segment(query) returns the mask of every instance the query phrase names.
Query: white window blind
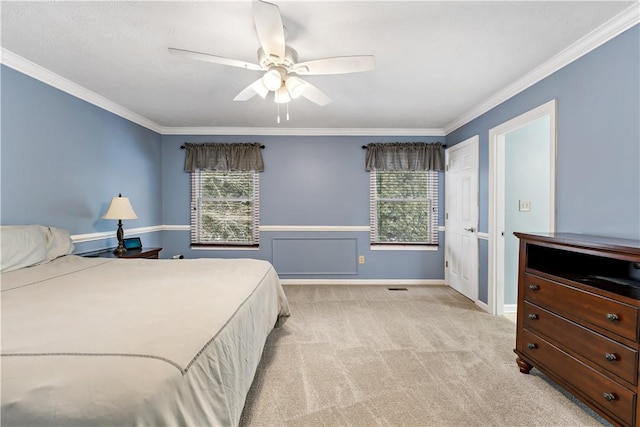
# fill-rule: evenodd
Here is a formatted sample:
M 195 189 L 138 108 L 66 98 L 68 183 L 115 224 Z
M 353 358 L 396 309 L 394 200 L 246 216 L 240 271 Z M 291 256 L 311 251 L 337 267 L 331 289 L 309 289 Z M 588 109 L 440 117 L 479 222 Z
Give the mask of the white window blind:
M 382 171 L 371 170 L 370 175 L 370 212 L 371 244 L 397 244 L 438 245 L 438 172 L 433 170 L 423 171 Z
M 191 173 L 191 245 L 232 245 L 255 246 L 259 245 L 259 184 L 258 173 L 253 171 L 220 171 L 196 170 Z

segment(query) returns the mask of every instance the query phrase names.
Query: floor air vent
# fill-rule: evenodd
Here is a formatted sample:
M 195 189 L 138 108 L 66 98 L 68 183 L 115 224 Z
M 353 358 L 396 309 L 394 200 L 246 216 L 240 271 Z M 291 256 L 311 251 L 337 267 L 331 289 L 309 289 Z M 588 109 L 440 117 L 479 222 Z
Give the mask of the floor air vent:
M 388 287 L 390 288 L 386 288 L 390 291 L 408 291 L 408 288 L 404 287 Z

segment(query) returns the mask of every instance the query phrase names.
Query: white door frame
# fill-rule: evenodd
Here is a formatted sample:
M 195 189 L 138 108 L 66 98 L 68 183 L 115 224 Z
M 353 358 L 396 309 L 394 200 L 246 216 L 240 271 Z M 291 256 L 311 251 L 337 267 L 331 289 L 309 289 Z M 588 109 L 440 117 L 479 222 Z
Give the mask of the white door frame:
M 489 312 L 495 315 L 504 315 L 504 256 L 500 256 L 504 251 L 504 241 L 501 236 L 504 226 L 504 182 L 497 178 L 505 175 L 504 144 L 506 134 L 524 126 L 533 121 L 546 116 L 550 116 L 550 205 L 549 210 L 551 231 L 555 231 L 556 201 L 555 187 L 556 175 L 557 133 L 557 101 L 554 99 L 544 104 L 493 128 L 489 132 L 489 231 L 488 254 L 488 304 Z
M 477 196 L 478 204 L 475 208 L 475 222 L 471 225 L 474 229 L 473 234 L 475 235 L 476 255 L 479 251 L 479 245 L 477 236 L 478 232 L 479 212 L 479 135 L 475 135 L 451 147 L 446 149 L 445 153 L 446 157 L 446 171 L 448 171 L 448 160 L 451 152 L 468 147 L 473 147 L 475 151 L 475 158 L 476 162 L 473 166 L 476 172 L 476 188 L 471 190 L 476 192 Z M 469 273 L 473 275 L 472 280 L 474 289 L 472 297 L 473 303 L 478 304 L 479 286 L 479 261 L 476 257 L 475 268 Z M 447 255 L 449 242 L 447 238 L 447 227 L 445 226 L 445 282 L 449 287 L 449 269 Z M 447 176 L 445 171 L 445 224 L 447 220 L 447 214 L 449 207 L 448 191 L 446 182 Z

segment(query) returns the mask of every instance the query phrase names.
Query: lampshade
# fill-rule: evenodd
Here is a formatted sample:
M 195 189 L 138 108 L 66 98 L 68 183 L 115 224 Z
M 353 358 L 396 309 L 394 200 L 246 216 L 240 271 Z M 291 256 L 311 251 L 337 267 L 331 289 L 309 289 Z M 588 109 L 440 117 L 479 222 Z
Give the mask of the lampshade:
M 304 81 L 297 77 L 293 76 L 288 76 L 285 81 L 285 85 L 292 99 L 298 98 L 304 91 L 306 87 Z
M 282 77 L 279 71 L 275 69 L 271 69 L 263 75 L 262 79 L 264 84 L 269 90 L 273 91 L 277 91 L 282 85 Z
M 130 203 L 129 198 L 125 197 L 117 196 L 112 198 L 110 205 L 106 213 L 101 217 L 104 219 L 122 220 L 123 219 L 136 219 L 138 218 L 132 207 Z
M 291 97 L 289 93 L 286 88 L 287 87 L 282 87 L 274 93 L 274 101 L 279 104 L 282 103 L 287 103 L 291 101 Z

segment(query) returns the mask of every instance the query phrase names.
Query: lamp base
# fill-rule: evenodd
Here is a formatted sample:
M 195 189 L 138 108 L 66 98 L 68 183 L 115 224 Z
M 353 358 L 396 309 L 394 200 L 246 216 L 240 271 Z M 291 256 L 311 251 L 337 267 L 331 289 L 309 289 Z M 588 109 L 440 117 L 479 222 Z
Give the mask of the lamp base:
M 128 251 L 122 246 L 118 246 L 113 252 L 115 255 L 119 256 L 123 255 Z
M 122 221 L 120 220 L 119 219 L 117 233 L 118 246 L 113 252 L 115 255 L 120 256 L 126 253 L 126 249 L 124 247 L 123 240 L 124 234 L 122 226 Z

